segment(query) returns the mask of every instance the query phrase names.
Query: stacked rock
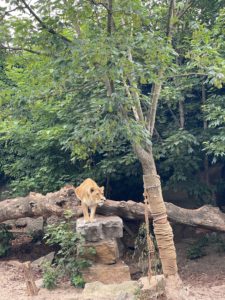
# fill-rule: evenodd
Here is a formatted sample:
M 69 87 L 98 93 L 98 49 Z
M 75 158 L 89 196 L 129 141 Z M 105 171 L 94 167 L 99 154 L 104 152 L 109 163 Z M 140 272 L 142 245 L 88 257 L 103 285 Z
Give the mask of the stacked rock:
M 124 281 L 130 280 L 130 274 L 129 267 L 120 259 L 121 255 L 118 244 L 119 240 L 123 235 L 123 223 L 122 219 L 116 216 L 111 216 L 107 217 L 103 216 L 96 216 L 96 221 L 92 223 L 86 223 L 82 217 L 77 220 L 77 231 L 83 235 L 85 239 L 85 248 L 94 248 L 96 252 L 94 256 L 90 256 L 87 251 L 85 257 L 90 258 L 93 262 L 92 266 L 86 269 L 82 272 L 85 282 L 99 281 L 106 284 L 116 283 L 120 283 Z

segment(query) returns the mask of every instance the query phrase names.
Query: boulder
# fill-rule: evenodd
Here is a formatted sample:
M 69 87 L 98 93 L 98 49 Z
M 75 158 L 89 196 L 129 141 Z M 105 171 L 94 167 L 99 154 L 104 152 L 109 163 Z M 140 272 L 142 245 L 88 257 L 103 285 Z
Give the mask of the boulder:
M 22 218 L 15 220 L 15 227 L 18 228 L 22 228 L 26 227 L 28 222 L 28 218 Z
M 142 290 L 150 289 L 152 290 L 156 290 L 160 288 L 165 288 L 165 280 L 164 275 L 156 275 L 151 277 L 150 282 L 148 277 L 142 277 L 138 280 L 140 287 L 141 285 Z
M 108 239 L 121 238 L 123 235 L 123 222 L 121 218 L 117 216 L 96 216 L 96 220 L 93 222 L 86 222 L 85 223 L 84 218 L 81 218 L 77 219 L 77 232 L 81 233 L 85 238 L 86 242 L 96 242 L 102 240 Z
M 43 264 L 47 262 L 52 263 L 53 260 L 55 255 L 55 252 L 50 252 L 50 253 L 32 262 L 31 265 L 33 267 L 38 267 L 38 268 L 42 266 Z
M 82 272 L 84 280 L 88 283 L 91 282 L 98 281 L 105 284 L 119 283 L 130 280 L 131 279 L 130 274 L 129 268 L 124 262 L 120 261 L 113 265 L 95 264 L 88 268 L 83 270 Z
M 101 300 L 135 300 L 136 298 L 137 291 L 139 290 L 139 286 L 137 282 L 133 281 L 124 281 L 124 282 L 117 284 L 112 284 L 106 285 L 100 282 L 87 283 L 80 298 L 80 300 L 92 300 L 96 299 Z
M 33 218 L 25 217 L 27 218 L 20 218 L 16 220 L 9 220 L 4 222 L 4 224 L 8 225 L 12 230 L 21 229 L 23 229 L 23 232 L 30 234 L 33 233 L 42 232 L 43 230 L 43 217 Z
M 92 261 L 97 263 L 108 264 L 115 264 L 119 257 L 119 251 L 118 247 L 117 242 L 114 238 L 109 240 L 104 240 L 96 242 L 90 242 L 85 244 L 84 246 L 87 250 L 85 253 L 84 257 L 91 260 Z M 93 255 L 89 254 L 88 251 L 89 248 L 94 248 L 97 254 Z
M 140 299 L 157 299 L 161 296 L 165 294 L 165 280 L 164 275 L 156 275 L 151 277 L 150 282 L 148 277 L 141 277 L 138 281 L 139 284 L 141 288 L 140 295 Z

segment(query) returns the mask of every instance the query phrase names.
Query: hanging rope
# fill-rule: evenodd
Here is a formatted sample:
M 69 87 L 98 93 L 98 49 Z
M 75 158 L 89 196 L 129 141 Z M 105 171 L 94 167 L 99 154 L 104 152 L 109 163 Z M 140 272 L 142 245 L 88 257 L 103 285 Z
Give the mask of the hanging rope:
M 148 253 L 148 273 L 149 283 L 152 276 L 151 265 L 151 260 L 155 252 L 154 250 L 154 246 L 150 236 L 149 224 L 149 220 L 148 211 L 149 210 L 148 205 L 149 205 L 147 193 L 145 191 L 143 195 L 144 195 L 145 211 L 145 216 L 146 234 L 147 243 Z

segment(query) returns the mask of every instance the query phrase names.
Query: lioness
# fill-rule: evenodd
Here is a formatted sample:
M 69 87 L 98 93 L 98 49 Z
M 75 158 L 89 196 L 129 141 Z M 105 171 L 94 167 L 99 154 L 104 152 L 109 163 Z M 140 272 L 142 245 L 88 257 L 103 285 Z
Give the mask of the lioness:
M 96 182 L 89 178 L 88 178 L 76 188 L 75 189 L 76 196 L 78 197 L 81 202 L 84 218 L 87 223 L 89 221 L 92 222 L 94 221 L 95 214 L 97 206 L 102 206 L 104 202 L 106 199 L 104 196 L 104 187 L 99 187 L 96 183 Z M 91 212 L 89 217 L 88 207 L 89 209 L 90 207 Z

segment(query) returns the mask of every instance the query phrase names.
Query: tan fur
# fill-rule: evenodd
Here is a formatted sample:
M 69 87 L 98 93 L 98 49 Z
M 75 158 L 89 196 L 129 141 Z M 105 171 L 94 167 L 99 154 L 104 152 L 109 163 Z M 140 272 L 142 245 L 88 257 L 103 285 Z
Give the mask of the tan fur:
M 78 197 L 81 202 L 83 212 L 85 221 L 88 222 L 88 221 L 93 222 L 94 220 L 96 209 L 99 204 L 99 206 L 103 205 L 103 204 L 106 199 L 104 196 L 104 187 L 99 187 L 96 182 L 89 178 L 88 178 L 76 188 L 75 189 L 76 196 Z M 89 208 L 91 212 L 89 217 L 88 207 Z

